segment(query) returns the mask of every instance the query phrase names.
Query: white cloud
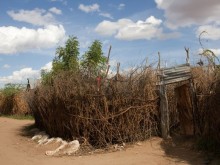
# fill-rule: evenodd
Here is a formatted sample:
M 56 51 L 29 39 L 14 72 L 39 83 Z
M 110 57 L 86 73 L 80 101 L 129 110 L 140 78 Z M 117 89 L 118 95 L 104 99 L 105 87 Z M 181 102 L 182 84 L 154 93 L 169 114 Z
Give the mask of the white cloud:
M 214 24 L 210 25 L 207 25 L 199 26 L 196 32 L 197 36 L 198 36 L 204 31 L 205 31 L 207 32 L 203 34 L 202 37 L 203 38 L 205 39 L 218 40 L 220 39 L 220 25 Z
M 162 24 L 162 20 L 158 19 L 153 16 L 148 17 L 145 21 L 140 20 L 136 22 L 131 21 L 133 20 L 127 19 L 119 19 L 118 21 L 114 22 L 104 20 L 103 22 L 99 23 L 95 30 L 98 33 L 105 36 L 110 36 L 114 35 L 115 38 L 125 40 L 132 40 L 145 39 L 149 40 L 154 38 L 161 39 L 165 39 L 177 37 L 178 35 L 177 33 L 173 33 L 167 34 L 163 33 L 163 30 L 160 25 Z
M 9 69 L 11 66 L 7 64 L 5 64 L 5 66 L 4 64 L 2 68 L 7 69 Z
M 49 12 L 45 11 L 47 10 L 35 8 L 34 10 L 29 10 L 9 11 L 7 12 L 9 16 L 11 16 L 14 20 L 22 22 L 24 22 L 39 26 L 43 26 L 53 24 L 57 23 L 56 22 L 54 16 Z
M 47 63 L 45 66 L 44 65 L 41 69 L 48 71 L 51 71 L 52 67 L 52 62 Z
M 24 52 L 33 49 L 40 49 L 49 48 L 53 47 L 60 42 L 65 38 L 65 31 L 62 25 L 49 25 L 43 28 L 33 29 L 29 29 L 25 27 L 19 28 L 11 26 L 7 26 L 0 27 L 0 54 L 11 54 L 20 52 Z
M 220 18 L 220 1 L 218 0 L 184 0 L 180 1 L 174 0 L 155 0 L 156 4 L 159 9 L 163 9 L 165 13 L 166 23 L 167 26 L 174 29 L 180 27 L 184 27 L 193 25 L 197 25 L 208 24 L 212 22 L 219 22 Z
M 124 9 L 125 5 L 126 4 L 121 3 L 120 5 L 119 3 L 118 10 L 120 10 Z
M 62 14 L 62 11 L 61 10 L 56 8 L 57 7 L 53 7 L 49 9 L 49 11 L 55 14 L 60 15 Z
M 213 52 L 216 56 L 220 56 L 220 49 L 210 49 L 212 52 L 213 50 Z
M 99 15 L 107 18 L 113 19 L 113 18 L 110 13 L 102 12 L 100 13 L 99 14 Z
M 39 79 L 41 75 L 41 70 L 43 69 L 47 69 L 45 70 L 50 71 L 52 67 L 52 62 L 47 63 L 45 66 L 42 67 L 38 70 L 34 70 L 33 68 L 29 67 L 23 68 L 17 71 L 14 71 L 11 76 L 6 76 L 0 77 L 0 84 L 15 83 L 25 83 L 27 82 L 27 78 L 34 80 Z
M 14 71 L 12 74 L 13 75 L 8 76 L 0 77 L 0 84 L 13 83 L 21 83 L 23 81 L 27 80 L 27 78 L 35 78 L 35 79 L 39 78 L 40 74 L 41 73 L 37 70 L 33 70 L 32 68 L 24 68 L 18 71 Z
M 98 12 L 99 11 L 99 7 L 100 7 L 96 2 L 95 4 L 89 5 L 80 4 L 78 8 L 82 11 L 87 13 L 94 12 Z

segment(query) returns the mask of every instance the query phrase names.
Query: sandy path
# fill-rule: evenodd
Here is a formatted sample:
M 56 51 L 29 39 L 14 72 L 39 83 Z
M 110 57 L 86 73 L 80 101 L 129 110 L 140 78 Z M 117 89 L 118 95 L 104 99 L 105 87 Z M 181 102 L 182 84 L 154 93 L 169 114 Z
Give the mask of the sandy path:
M 204 161 L 202 159 L 200 155 L 194 152 L 185 146 L 181 145 L 177 146 L 171 143 L 163 143 L 160 138 L 153 138 L 150 140 L 141 143 L 141 145 L 135 145 L 134 147 L 130 147 L 125 150 L 116 152 L 101 154 L 97 154 L 86 156 L 73 156 L 53 157 L 49 157 L 44 154 L 46 149 L 46 148 L 37 146 L 36 142 L 30 141 L 30 137 L 24 136 L 22 129 L 29 125 L 33 124 L 33 121 L 23 120 L 17 120 L 5 118 L 0 117 L 0 164 L 5 165 L 61 165 L 59 164 L 71 165 L 75 164 L 80 165 L 126 165 L 142 165 L 140 164 L 149 165 L 202 165 Z

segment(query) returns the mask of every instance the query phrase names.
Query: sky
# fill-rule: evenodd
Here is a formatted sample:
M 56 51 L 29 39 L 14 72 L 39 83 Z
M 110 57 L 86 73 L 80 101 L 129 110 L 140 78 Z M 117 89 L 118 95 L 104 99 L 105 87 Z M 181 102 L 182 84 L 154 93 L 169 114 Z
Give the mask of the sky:
M 121 68 L 125 70 L 138 65 L 145 61 L 151 64 L 158 62 L 158 52 L 160 52 L 162 61 L 162 65 L 167 67 L 179 64 L 184 63 L 186 57 L 184 47 L 190 48 L 190 60 L 192 64 L 196 64 L 200 58 L 199 54 L 202 48 L 199 42 L 199 36 L 201 32 L 206 31 L 201 37 L 202 47 L 212 50 L 216 55 L 220 55 L 220 0 L 214 0 L 138 0 L 136 1 L 130 0 L 32 0 L 0 0 L 0 88 L 9 83 L 27 83 L 27 78 L 34 81 L 40 78 L 40 71 L 43 69 L 50 71 L 52 65 L 52 61 L 55 56 L 56 47 L 64 45 L 69 36 L 76 36 L 80 43 L 80 54 L 83 55 L 93 41 L 97 39 L 102 42 L 104 55 L 107 55 L 110 44 L 112 48 L 110 59 L 110 64 L 113 71 L 117 62 L 121 62 Z

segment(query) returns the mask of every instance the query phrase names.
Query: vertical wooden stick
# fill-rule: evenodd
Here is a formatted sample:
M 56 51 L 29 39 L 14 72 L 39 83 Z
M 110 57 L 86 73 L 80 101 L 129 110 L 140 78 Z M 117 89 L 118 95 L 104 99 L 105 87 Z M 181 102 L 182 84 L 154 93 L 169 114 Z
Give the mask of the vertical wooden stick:
M 158 58 L 158 64 L 157 69 L 160 70 L 160 62 L 161 64 L 160 52 L 158 52 L 158 56 L 159 60 Z
M 105 78 L 107 78 L 110 67 L 109 62 L 111 50 L 112 46 L 110 45 L 107 58 L 106 65 L 107 65 L 107 69 L 106 73 Z
M 166 90 L 166 85 L 164 84 L 163 77 L 161 78 L 161 82 L 162 84 L 160 86 L 160 105 L 161 121 L 161 129 L 162 137 L 163 139 L 167 139 L 169 136 L 169 115 L 168 104 Z
M 186 59 L 186 63 L 189 64 L 189 48 L 186 48 L 185 46 L 186 55 L 187 55 Z
M 167 139 L 169 136 L 169 115 L 168 104 L 166 90 L 166 86 L 164 82 L 164 74 L 162 69 L 161 71 L 161 63 L 160 52 L 158 52 L 158 63 L 157 70 L 159 71 L 160 79 L 159 78 L 160 84 L 159 88 L 160 94 L 160 106 L 161 122 L 161 131 L 162 137 L 163 139 Z
M 119 75 L 120 63 L 117 63 L 117 71 L 116 78 L 118 82 Z

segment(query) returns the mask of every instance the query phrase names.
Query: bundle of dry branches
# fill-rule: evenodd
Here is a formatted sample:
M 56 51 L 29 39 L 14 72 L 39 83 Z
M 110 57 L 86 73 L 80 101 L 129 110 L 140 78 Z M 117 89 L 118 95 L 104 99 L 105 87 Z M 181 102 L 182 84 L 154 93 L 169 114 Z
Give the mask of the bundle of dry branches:
M 2 94 L 0 94 L 0 114 L 7 115 L 15 115 L 13 114 L 20 115 L 26 115 L 31 114 L 28 103 L 26 101 L 26 92 L 25 92 L 22 91 L 12 95 L 6 96 Z

